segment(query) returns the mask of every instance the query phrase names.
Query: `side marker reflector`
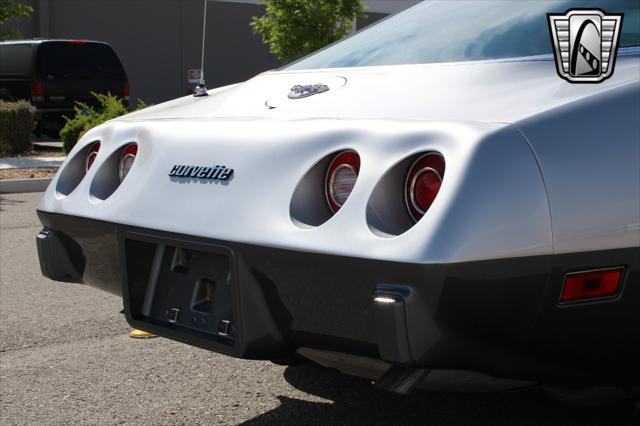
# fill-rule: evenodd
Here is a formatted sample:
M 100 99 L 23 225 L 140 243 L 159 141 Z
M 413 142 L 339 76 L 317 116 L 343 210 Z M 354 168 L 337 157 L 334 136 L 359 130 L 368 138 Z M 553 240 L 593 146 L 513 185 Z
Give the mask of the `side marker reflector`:
M 614 297 L 618 294 L 623 274 L 624 268 L 620 267 L 616 268 L 595 270 L 566 274 L 560 298 L 561 303 L 577 301 L 586 301 L 592 299 L 597 299 Z

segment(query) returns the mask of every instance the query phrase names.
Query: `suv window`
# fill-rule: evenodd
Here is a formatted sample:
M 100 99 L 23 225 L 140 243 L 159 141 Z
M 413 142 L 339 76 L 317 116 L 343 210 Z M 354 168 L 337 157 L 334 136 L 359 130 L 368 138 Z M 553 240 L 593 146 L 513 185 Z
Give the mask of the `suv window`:
M 470 1 L 451 0 L 447 1 L 434 0 L 427 1 L 288 66 L 284 69 L 302 69 L 452 62 L 524 57 L 553 53 L 546 13 L 563 13 L 570 8 L 601 8 L 607 13 L 624 13 L 619 47 L 640 46 L 640 4 L 634 1 L 614 0 L 498 1 L 494 0 Z
M 32 68 L 33 46 L 30 44 L 0 44 L 0 75 L 7 76 L 31 76 L 32 72 Z
M 39 75 L 48 79 L 63 80 L 69 79 L 76 80 L 88 79 L 95 80 L 126 80 L 125 74 L 122 66 L 117 56 L 111 47 L 106 44 L 78 41 L 44 42 L 39 49 L 38 56 L 38 71 Z

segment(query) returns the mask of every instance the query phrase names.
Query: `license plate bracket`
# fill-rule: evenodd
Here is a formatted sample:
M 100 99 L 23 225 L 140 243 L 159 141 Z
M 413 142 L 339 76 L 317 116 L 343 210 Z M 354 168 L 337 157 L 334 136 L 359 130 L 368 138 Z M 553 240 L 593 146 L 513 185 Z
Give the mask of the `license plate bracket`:
M 192 344 L 219 350 L 218 346 L 234 346 L 239 336 L 239 328 L 236 320 L 235 261 L 230 248 L 175 239 L 150 236 L 145 234 L 130 233 L 123 236 L 125 277 L 124 284 L 125 312 L 130 323 L 134 326 Z

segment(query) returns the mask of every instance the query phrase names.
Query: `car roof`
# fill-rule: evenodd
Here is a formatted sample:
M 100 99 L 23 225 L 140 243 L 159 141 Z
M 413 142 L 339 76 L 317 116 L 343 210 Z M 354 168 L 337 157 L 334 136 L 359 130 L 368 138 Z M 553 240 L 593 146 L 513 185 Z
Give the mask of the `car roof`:
M 88 43 L 109 44 L 103 41 L 90 40 L 80 39 L 23 39 L 21 40 L 15 40 L 0 42 L 0 45 L 21 44 L 31 44 L 33 45 L 46 43 L 51 42 L 79 42 Z

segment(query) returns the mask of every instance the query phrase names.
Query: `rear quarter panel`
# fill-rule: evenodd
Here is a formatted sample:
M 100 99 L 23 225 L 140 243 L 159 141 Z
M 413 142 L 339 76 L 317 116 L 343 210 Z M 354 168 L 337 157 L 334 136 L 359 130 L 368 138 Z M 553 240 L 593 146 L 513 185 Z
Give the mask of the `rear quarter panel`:
M 560 254 L 640 246 L 640 83 L 635 81 L 556 108 L 517 123 L 518 128 L 526 135 L 539 160 L 548 193 L 553 230 L 554 252 Z M 589 90 L 589 85 L 582 85 L 585 91 Z

